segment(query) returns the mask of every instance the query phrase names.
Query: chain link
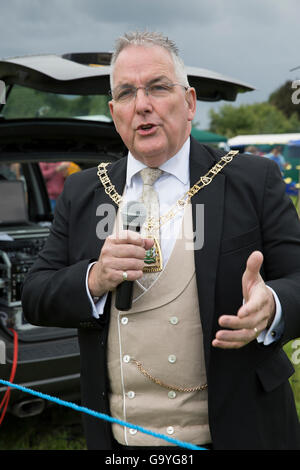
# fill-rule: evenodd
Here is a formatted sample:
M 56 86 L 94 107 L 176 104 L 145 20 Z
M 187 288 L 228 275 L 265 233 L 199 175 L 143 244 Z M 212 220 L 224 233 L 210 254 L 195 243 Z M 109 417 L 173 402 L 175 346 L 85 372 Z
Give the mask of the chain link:
M 207 389 L 207 384 L 204 384 L 200 386 L 192 387 L 181 387 L 173 385 L 170 385 L 165 383 L 159 379 L 153 376 L 143 367 L 141 362 L 131 358 L 131 362 L 135 363 L 141 373 L 147 378 L 158 385 L 164 388 L 180 392 L 185 392 L 189 393 L 199 391 L 203 391 Z
M 210 184 L 214 178 L 239 152 L 237 151 L 230 151 L 225 155 L 203 176 L 182 196 L 166 214 L 160 216 L 158 222 L 150 218 L 147 219 L 148 227 L 153 227 L 158 228 L 176 216 L 179 211 L 183 210 L 190 201 L 193 196 L 206 186 Z M 106 193 L 116 204 L 118 207 L 122 201 L 122 196 L 118 194 L 115 188 L 107 174 L 107 166 L 111 163 L 103 162 L 98 165 L 97 174 L 103 186 Z

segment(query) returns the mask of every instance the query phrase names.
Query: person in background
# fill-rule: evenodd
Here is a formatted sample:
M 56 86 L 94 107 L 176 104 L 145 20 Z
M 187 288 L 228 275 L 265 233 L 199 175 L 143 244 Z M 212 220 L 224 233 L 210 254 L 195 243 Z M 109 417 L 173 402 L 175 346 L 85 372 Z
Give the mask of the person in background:
M 282 151 L 280 146 L 275 146 L 270 153 L 265 154 L 264 157 L 268 158 L 273 161 L 276 162 L 279 167 L 282 174 L 283 174 L 285 168 L 286 162 L 284 157 L 281 153 L 281 151 Z
M 52 211 L 54 210 L 58 196 L 60 195 L 63 189 L 66 177 L 67 177 L 70 164 L 70 162 L 40 162 L 40 168 L 42 173 L 45 180 Z
M 256 147 L 252 145 L 245 147 L 244 153 L 249 154 L 249 153 L 255 155 L 260 155 L 260 153 L 257 147 Z

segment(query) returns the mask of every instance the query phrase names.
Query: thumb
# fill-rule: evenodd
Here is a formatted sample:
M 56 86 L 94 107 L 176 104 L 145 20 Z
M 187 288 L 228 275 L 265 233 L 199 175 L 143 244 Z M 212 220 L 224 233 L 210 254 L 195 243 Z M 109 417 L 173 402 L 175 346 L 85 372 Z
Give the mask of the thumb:
M 259 251 L 253 251 L 248 258 L 246 266 L 242 279 L 242 286 L 243 296 L 246 302 L 248 301 L 251 289 L 255 284 L 261 281 L 260 271 L 263 261 L 263 254 Z

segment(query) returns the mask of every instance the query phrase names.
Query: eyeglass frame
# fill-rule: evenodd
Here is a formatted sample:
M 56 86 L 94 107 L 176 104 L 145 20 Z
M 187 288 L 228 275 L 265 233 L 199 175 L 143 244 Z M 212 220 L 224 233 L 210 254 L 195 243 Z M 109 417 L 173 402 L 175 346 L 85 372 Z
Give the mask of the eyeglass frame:
M 134 94 L 130 100 L 130 102 L 133 98 L 134 100 L 136 99 L 138 90 L 141 89 L 145 90 L 146 97 L 147 96 L 149 96 L 149 88 L 153 87 L 160 83 L 154 83 L 144 86 L 136 87 L 133 85 L 129 85 L 128 88 L 131 88 L 135 91 Z M 167 87 L 171 87 L 179 86 L 185 89 L 185 91 L 189 91 L 187 90 L 191 87 L 190 86 L 186 86 L 182 84 L 178 83 L 164 83 Z M 115 89 L 114 90 L 110 90 L 109 93 L 113 100 L 117 102 L 122 102 L 122 99 L 121 101 L 118 99 L 114 98 L 113 94 Z M 127 99 L 123 100 L 126 101 L 126 100 Z

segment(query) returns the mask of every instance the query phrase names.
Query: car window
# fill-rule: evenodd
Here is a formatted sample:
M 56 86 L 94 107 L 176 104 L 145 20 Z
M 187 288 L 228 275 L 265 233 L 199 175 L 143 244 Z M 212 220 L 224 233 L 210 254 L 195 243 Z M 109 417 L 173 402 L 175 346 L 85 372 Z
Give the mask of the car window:
M 28 210 L 28 188 L 26 179 L 23 173 L 23 169 L 21 163 L 0 163 L 0 225 L 22 221 L 24 222 L 27 218 Z
M 14 85 L 8 96 L 4 107 L 2 113 L 5 119 L 34 118 L 77 118 L 91 116 L 103 116 L 104 120 L 110 120 L 110 115 L 108 106 L 109 96 L 105 95 L 66 95 L 41 91 L 17 85 Z
M 62 191 L 66 180 L 72 173 L 82 171 L 82 167 L 78 164 L 74 162 L 63 161 L 61 162 L 28 162 L 0 163 L 0 198 L 3 197 L 3 205 L 0 204 L 0 225 L 4 223 L 7 219 L 9 223 L 13 223 L 13 213 L 19 214 L 21 209 L 24 211 L 24 218 L 33 222 L 43 222 L 43 216 L 47 217 L 49 210 L 45 201 L 48 197 L 50 204 L 51 212 L 53 212 L 58 198 Z M 45 199 L 42 195 L 45 191 Z M 16 182 L 19 182 L 18 186 Z
M 0 181 L 6 180 L 9 181 L 13 180 L 22 179 L 23 177 L 22 167 L 21 167 L 20 163 L 0 163 Z

